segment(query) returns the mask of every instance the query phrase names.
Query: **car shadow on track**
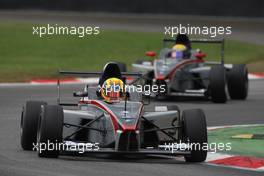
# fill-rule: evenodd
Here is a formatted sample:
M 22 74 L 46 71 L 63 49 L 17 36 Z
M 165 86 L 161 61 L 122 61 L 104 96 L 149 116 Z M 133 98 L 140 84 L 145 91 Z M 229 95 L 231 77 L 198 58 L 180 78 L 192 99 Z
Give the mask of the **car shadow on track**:
M 109 162 L 128 163 L 142 163 L 161 164 L 188 164 L 190 163 L 186 163 L 183 157 L 177 157 L 159 156 L 155 155 L 141 156 L 128 156 L 112 155 L 106 154 L 108 155 L 101 155 L 95 154 L 97 155 L 93 155 L 85 156 L 87 155 L 79 156 L 60 156 L 59 159 L 73 161 L 84 161 L 103 162 Z

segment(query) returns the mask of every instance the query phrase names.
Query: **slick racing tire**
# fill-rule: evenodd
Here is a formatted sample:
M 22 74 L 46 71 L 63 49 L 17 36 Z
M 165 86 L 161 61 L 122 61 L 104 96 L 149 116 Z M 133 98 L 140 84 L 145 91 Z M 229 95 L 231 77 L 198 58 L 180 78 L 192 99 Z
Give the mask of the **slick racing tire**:
M 206 120 L 204 112 L 200 109 L 194 109 L 190 110 L 185 110 L 182 112 L 183 128 L 183 136 L 186 141 L 193 146 L 190 150 L 191 151 L 191 155 L 186 155 L 185 158 L 186 162 L 202 162 L 206 160 L 207 154 L 207 146 L 203 147 L 205 145 L 207 145 L 207 129 Z
M 39 121 L 38 126 L 37 140 L 38 144 L 38 156 L 40 157 L 53 158 L 57 158 L 59 154 L 60 150 L 60 148 L 59 147 L 62 141 L 63 120 L 64 118 L 63 112 L 63 108 L 57 105 L 46 105 L 42 107 Z
M 39 115 L 40 117 L 41 106 L 47 104 L 46 102 L 36 101 L 27 101 L 25 106 L 23 106 L 23 110 L 22 110 L 20 126 L 21 132 L 20 137 L 21 147 L 25 150 L 32 150 L 33 148 L 33 143 L 36 143 L 37 139 L 37 130 Z
M 243 100 L 247 98 L 248 92 L 248 71 L 245 65 L 243 64 L 235 64 L 231 70 L 227 72 L 227 82 L 229 95 L 231 99 Z
M 222 65 L 218 65 L 211 68 L 209 78 L 210 84 L 209 86 L 210 90 L 211 100 L 216 103 L 224 103 L 227 101 L 226 90 L 226 78 L 225 69 Z
M 121 72 L 127 72 L 127 68 L 125 63 L 120 62 L 116 62 L 117 66 L 118 65 Z

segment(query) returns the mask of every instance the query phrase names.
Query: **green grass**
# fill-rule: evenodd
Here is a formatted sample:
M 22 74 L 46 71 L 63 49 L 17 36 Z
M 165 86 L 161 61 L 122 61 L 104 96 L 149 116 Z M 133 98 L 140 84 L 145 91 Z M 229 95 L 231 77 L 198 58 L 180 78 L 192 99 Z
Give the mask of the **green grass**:
M 159 33 L 128 32 L 122 31 L 101 31 L 100 35 L 94 36 L 88 36 L 84 38 L 80 38 L 76 36 L 45 36 L 41 38 L 32 34 L 32 25 L 20 23 L 0 23 L 0 82 L 24 81 L 34 78 L 46 78 L 57 77 L 57 69 L 84 70 L 101 70 L 105 63 L 109 61 L 121 61 L 131 65 L 136 59 L 144 58 L 145 51 L 150 50 L 158 52 L 162 45 L 161 39 L 163 38 L 163 34 Z M 259 60 L 264 59 L 264 53 L 263 46 L 249 44 L 233 41 L 227 41 L 226 46 L 226 61 L 234 63 L 248 63 Z M 205 45 L 200 47 L 207 53 L 209 58 L 219 58 L 219 47 Z
M 258 139 L 236 139 L 230 138 L 235 135 L 246 134 L 264 134 L 264 126 L 259 126 L 257 127 L 244 127 L 228 128 L 211 131 L 208 133 L 209 143 L 222 143 L 226 144 L 227 143 L 231 143 L 231 148 L 233 148 L 229 151 L 224 151 L 224 153 L 242 155 L 249 156 L 264 157 L 264 152 L 263 148 L 264 144 L 264 140 Z

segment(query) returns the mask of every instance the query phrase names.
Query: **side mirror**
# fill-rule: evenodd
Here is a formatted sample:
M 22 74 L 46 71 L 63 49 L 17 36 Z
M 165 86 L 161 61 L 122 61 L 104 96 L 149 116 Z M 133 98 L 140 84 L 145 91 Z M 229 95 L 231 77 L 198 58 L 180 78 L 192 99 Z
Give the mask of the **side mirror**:
M 156 52 L 152 51 L 148 51 L 144 54 L 147 56 L 151 57 L 155 57 L 156 56 Z
M 199 49 L 196 51 L 198 52 L 193 55 L 198 59 L 202 59 L 207 56 L 206 55 L 205 53 L 204 53 Z
M 79 92 L 73 92 L 73 96 L 76 97 L 87 97 L 88 96 L 88 92 L 84 91 L 86 92 L 77 91 Z

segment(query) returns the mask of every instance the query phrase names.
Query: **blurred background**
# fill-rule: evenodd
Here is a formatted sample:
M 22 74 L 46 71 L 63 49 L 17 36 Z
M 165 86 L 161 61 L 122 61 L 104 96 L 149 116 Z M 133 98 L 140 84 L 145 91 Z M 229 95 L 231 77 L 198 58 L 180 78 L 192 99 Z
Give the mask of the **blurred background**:
M 162 47 L 162 40 L 164 37 L 164 26 L 177 26 L 180 24 L 194 26 L 232 26 L 232 34 L 227 36 L 218 36 L 226 39 L 226 63 L 243 63 L 247 64 L 250 72 L 264 72 L 264 37 L 263 33 L 264 25 L 264 0 L 258 0 L 245 1 L 209 0 L 187 0 L 183 1 L 171 0 L 136 0 L 132 1 L 124 0 L 97 0 L 95 1 L 89 0 L 0 0 L 0 82 L 5 82 L 28 81 L 35 78 L 53 78 L 57 77 L 57 69 L 86 70 L 100 70 L 107 61 L 121 61 L 127 63 L 128 67 L 137 60 L 145 57 L 144 52 L 150 50 L 158 52 Z M 32 27 L 37 26 L 47 26 L 47 24 L 56 24 L 66 26 L 100 26 L 100 34 L 83 37 L 64 35 L 56 35 L 41 37 L 32 34 Z M 206 52 L 208 56 L 206 59 L 211 60 L 219 59 L 219 47 L 204 45 L 202 46 L 195 46 L 192 48 L 200 48 Z M 204 35 L 202 36 L 190 36 L 193 38 L 211 38 L 208 36 Z
M 0 9 L 31 9 L 54 10 L 61 10 L 65 11 L 69 10 L 74 11 L 106 12 L 137 13 L 146 13 L 175 14 L 198 15 L 228 16 L 264 17 L 264 4 L 263 0 L 238 1 L 222 0 L 214 0 L 213 2 L 210 0 L 186 0 L 182 1 L 174 0 L 135 0 L 133 1 L 125 0 L 71 0 L 5 0 L 0 0 Z

